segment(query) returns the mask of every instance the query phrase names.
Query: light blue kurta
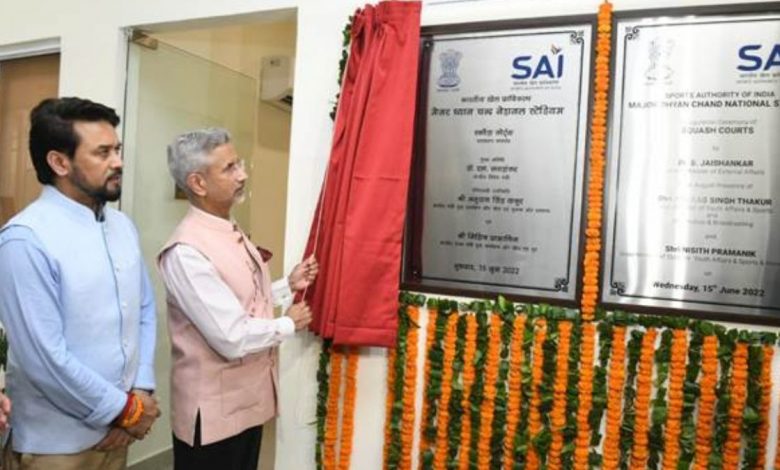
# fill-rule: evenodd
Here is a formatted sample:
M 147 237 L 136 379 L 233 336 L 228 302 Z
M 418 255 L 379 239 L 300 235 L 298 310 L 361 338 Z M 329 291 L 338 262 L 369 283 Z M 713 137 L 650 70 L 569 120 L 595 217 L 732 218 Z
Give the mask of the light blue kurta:
M 55 454 L 75 453 L 91 447 L 104 437 L 111 423 L 122 410 L 130 388 L 155 389 L 153 364 L 156 330 L 155 302 L 147 271 L 140 252 L 138 236 L 132 222 L 121 212 L 106 207 L 100 221 L 89 208 L 68 198 L 51 186 L 45 186 L 40 197 L 0 229 L 0 317 L 9 337 L 9 362 L 6 380 L 8 393 L 14 403 L 11 420 L 14 451 L 26 453 Z

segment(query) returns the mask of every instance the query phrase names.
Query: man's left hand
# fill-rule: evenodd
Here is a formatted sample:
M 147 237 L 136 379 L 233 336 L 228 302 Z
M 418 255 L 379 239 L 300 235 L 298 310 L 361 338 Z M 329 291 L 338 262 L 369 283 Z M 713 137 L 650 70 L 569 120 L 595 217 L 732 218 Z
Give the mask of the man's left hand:
M 319 268 L 318 263 L 313 254 L 294 268 L 288 279 L 290 287 L 293 291 L 301 291 L 310 285 L 316 278 Z
M 6 396 L 2 393 L 0 393 L 0 433 L 4 432 L 7 428 L 10 415 L 11 411 L 11 400 Z
M 137 395 L 141 395 L 142 394 L 148 397 L 152 397 L 153 392 L 150 391 L 145 389 L 144 389 L 135 388 L 131 390 L 131 392 Z

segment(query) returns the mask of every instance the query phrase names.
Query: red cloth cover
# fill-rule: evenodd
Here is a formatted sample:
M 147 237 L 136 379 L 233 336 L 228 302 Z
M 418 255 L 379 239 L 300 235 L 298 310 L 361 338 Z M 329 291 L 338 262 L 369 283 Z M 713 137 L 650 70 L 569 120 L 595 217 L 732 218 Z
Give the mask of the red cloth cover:
M 306 249 L 306 256 L 315 252 L 320 264 L 318 279 L 307 291 L 306 298 L 315 313 L 311 329 L 325 338 L 332 338 L 336 344 L 392 347 L 395 342 L 397 330 L 397 303 L 400 275 L 402 242 L 412 150 L 419 53 L 420 2 L 389 1 L 357 11 L 353 22 L 350 54 L 341 91 L 328 170 Z

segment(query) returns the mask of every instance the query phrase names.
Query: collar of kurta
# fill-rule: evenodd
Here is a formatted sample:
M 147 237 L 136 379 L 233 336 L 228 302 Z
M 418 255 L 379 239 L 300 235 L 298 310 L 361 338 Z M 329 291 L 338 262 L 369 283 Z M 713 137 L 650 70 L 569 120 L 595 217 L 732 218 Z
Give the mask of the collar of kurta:
M 213 215 L 194 206 L 190 205 L 188 217 L 191 217 L 201 225 L 214 230 L 225 232 L 240 232 L 240 229 L 234 220 L 229 220 Z
M 41 197 L 48 202 L 54 204 L 70 213 L 78 221 L 86 223 L 99 223 L 105 221 L 105 213 L 104 206 L 100 206 L 98 210 L 94 211 L 88 207 L 68 197 L 62 193 L 55 187 L 51 185 L 44 185 L 42 190 Z

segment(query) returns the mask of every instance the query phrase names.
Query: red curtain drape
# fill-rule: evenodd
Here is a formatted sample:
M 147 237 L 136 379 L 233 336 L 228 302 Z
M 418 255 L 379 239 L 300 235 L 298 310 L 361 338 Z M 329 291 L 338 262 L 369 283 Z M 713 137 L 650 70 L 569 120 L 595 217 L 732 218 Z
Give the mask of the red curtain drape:
M 315 253 L 320 263 L 320 275 L 304 296 L 315 312 L 311 328 L 314 332 L 344 345 L 394 346 L 397 328 L 397 300 L 400 275 L 402 240 L 412 150 L 419 48 L 421 2 L 388 1 L 358 10 L 353 20 L 350 53 L 341 90 L 328 169 L 306 249 L 306 256 Z

